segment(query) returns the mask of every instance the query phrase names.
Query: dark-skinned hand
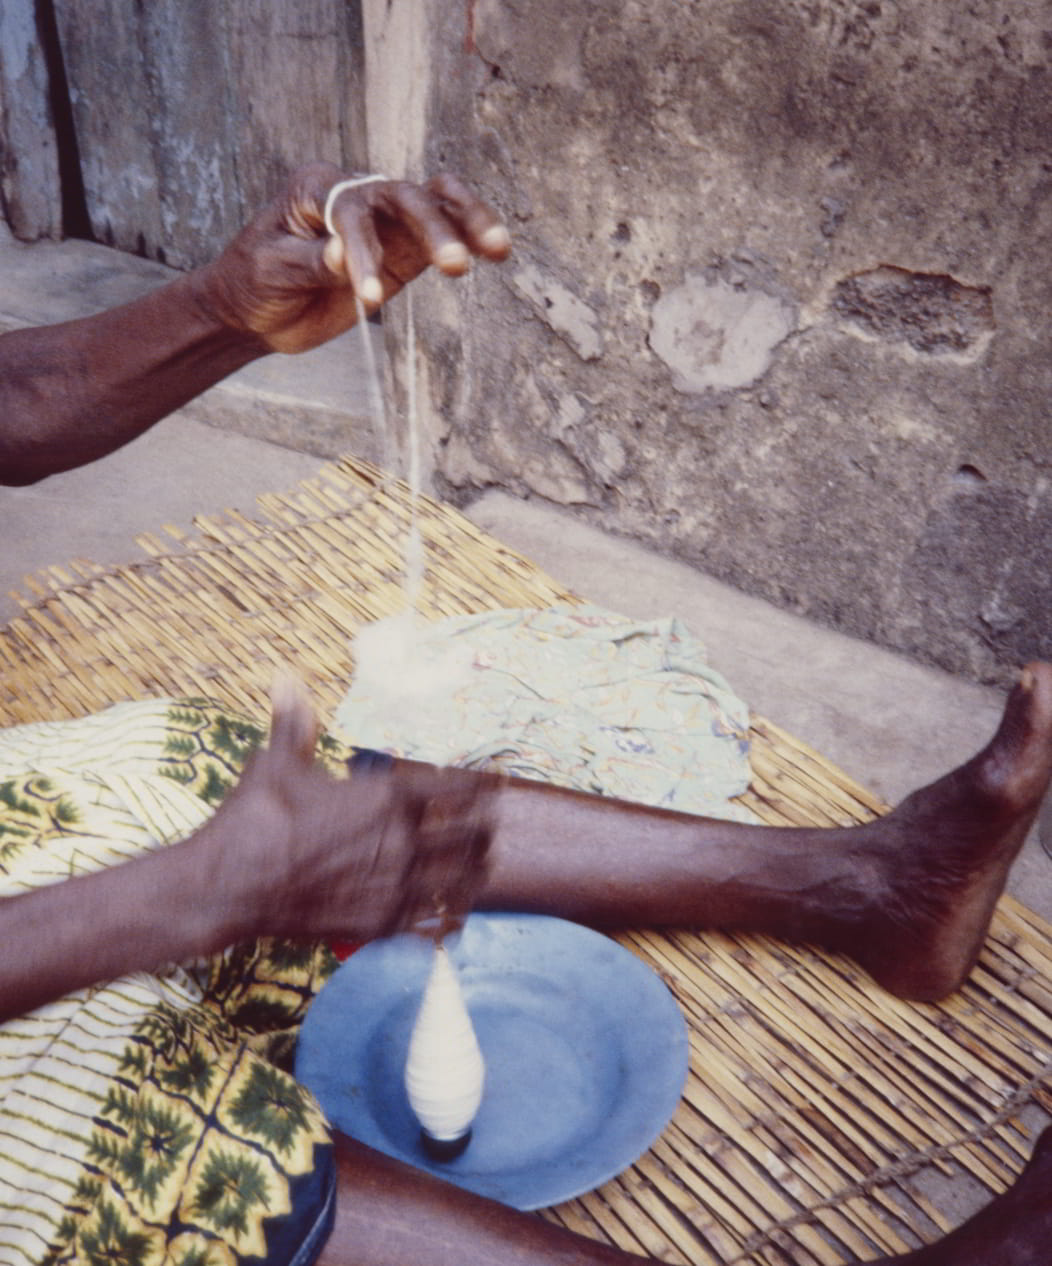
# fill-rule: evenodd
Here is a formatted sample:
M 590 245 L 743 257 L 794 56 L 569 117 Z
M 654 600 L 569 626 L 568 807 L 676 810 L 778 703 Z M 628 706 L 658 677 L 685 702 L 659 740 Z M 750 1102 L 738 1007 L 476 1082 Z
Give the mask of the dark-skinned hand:
M 291 676 L 275 682 L 270 743 L 252 757 L 240 781 L 216 813 L 209 835 L 218 842 L 210 883 L 222 902 L 243 902 L 246 935 L 363 940 L 422 925 L 427 930 L 455 925 L 470 909 L 485 880 L 497 780 L 483 774 L 405 762 L 336 779 L 314 759 L 318 727 L 302 686 Z
M 315 163 L 295 171 L 284 193 L 242 230 L 216 261 L 195 273 L 200 301 L 232 330 L 256 336 L 267 351 L 294 353 L 313 348 L 352 326 L 356 320 L 356 294 L 370 312 L 431 265 L 453 277 L 468 270 L 473 255 L 498 262 L 510 252 L 510 237 L 496 212 L 451 175 L 439 175 L 421 185 L 405 181 L 375 181 L 342 191 L 335 199 L 331 217 L 338 234 L 329 236 L 323 217 L 329 191 L 346 176 L 332 164 Z

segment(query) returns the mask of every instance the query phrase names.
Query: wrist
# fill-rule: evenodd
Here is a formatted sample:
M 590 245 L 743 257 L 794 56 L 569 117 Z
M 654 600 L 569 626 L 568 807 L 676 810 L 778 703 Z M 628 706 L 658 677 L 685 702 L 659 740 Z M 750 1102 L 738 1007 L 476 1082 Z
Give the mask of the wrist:
M 269 353 L 270 349 L 263 338 L 244 317 L 236 297 L 236 287 L 231 284 L 221 258 L 186 274 L 180 281 L 185 287 L 187 299 L 194 309 L 205 337 L 215 346 L 226 348 L 244 364 Z

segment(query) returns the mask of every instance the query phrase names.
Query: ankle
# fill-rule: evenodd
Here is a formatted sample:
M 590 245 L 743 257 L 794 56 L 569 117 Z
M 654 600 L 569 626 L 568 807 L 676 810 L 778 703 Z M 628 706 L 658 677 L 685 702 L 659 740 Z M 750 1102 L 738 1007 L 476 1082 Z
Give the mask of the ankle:
M 792 899 L 786 925 L 775 932 L 794 942 L 809 942 L 833 951 L 857 956 L 859 949 L 871 939 L 871 930 L 885 908 L 892 892 L 888 863 L 884 851 L 869 841 L 865 828 L 854 828 L 843 841 L 829 839 L 830 848 L 823 861 L 821 874 L 813 875 L 805 886 L 790 885 Z

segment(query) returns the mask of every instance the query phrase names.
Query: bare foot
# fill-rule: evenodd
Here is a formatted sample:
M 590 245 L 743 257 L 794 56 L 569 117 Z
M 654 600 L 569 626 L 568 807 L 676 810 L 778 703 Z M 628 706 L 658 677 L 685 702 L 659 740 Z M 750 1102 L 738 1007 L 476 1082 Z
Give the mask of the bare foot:
M 841 948 L 856 958 L 883 986 L 896 995 L 918 1001 L 934 1001 L 960 986 L 974 965 L 1011 866 L 1038 811 L 1052 773 L 1052 664 L 1029 664 L 1008 699 L 1002 721 L 993 739 L 976 757 L 944 777 L 907 797 L 891 814 L 863 828 L 852 843 L 860 847 L 860 857 L 884 877 L 876 914 L 843 934 Z
M 1030 1161 L 1012 1187 L 967 1222 L 936 1243 L 906 1255 L 886 1260 L 888 1266 L 1047 1266 L 1052 1240 L 1052 1130 L 1051 1126 L 1040 1136 Z

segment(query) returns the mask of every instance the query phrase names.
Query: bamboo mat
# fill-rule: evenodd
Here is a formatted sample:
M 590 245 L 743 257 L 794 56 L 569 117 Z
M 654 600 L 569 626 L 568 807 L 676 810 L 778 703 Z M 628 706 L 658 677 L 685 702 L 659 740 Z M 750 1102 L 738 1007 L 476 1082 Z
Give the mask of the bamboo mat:
M 680 1002 L 690 1028 L 691 1069 L 680 1109 L 654 1148 L 618 1180 L 543 1215 L 589 1236 L 674 1263 L 833 1264 L 903 1251 L 946 1230 L 946 1219 L 925 1193 L 939 1175 L 970 1175 L 972 1192 L 996 1192 L 1007 1186 L 1031 1150 L 1030 1123 L 1052 1104 L 1045 1082 L 1052 1064 L 1051 928 L 1011 898 L 1002 901 L 981 963 L 963 992 L 937 1006 L 903 1004 L 875 988 L 845 960 L 756 938 L 633 931 L 620 939 L 660 973 Z M 140 538 L 144 559 L 112 569 L 76 562 L 29 580 L 23 613 L 0 633 L 0 724 L 71 717 L 132 696 L 202 693 L 263 716 L 274 666 L 288 662 L 306 679 L 324 715 L 329 715 L 352 676 L 349 643 L 358 626 L 402 608 L 402 559 L 411 511 L 407 490 L 367 464 L 346 460 L 285 495 L 260 498 L 260 523 L 233 512 L 198 520 L 192 535 L 169 529 L 169 539 Z M 417 513 L 426 562 L 419 605 L 430 616 L 573 600 L 573 595 L 448 508 L 424 499 Z M 753 718 L 751 808 L 771 824 L 834 824 L 864 821 L 885 807 L 820 756 L 765 720 Z

